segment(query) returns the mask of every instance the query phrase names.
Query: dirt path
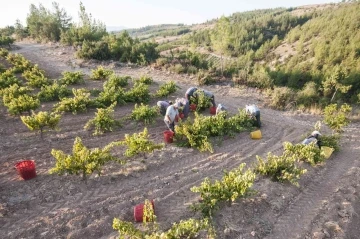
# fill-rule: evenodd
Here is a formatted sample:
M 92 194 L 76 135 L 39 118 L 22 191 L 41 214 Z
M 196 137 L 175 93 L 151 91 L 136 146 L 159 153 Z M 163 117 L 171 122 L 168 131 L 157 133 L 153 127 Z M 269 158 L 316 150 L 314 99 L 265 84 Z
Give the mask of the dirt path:
M 198 184 L 206 177 L 213 179 L 221 178 L 225 169 L 230 170 L 245 162 L 250 167 L 255 161 L 255 155 L 263 156 L 268 152 L 281 153 L 283 141 L 299 142 L 304 134 L 308 132 L 319 118 L 311 115 L 298 115 L 262 108 L 263 139 L 259 141 L 251 141 L 247 133 L 242 133 L 218 143 L 214 154 L 200 153 L 196 150 L 166 145 L 165 149 L 151 155 L 145 160 L 136 160 L 125 166 L 121 166 L 114 163 L 106 167 L 101 177 L 92 176 L 85 185 L 79 177 L 49 175 L 48 170 L 54 166 L 54 160 L 50 153 L 52 147 L 70 153 L 74 138 L 79 135 L 87 147 L 101 147 L 110 142 L 123 138 L 124 134 L 141 131 L 143 126 L 132 123 L 126 124 L 123 128 L 96 138 L 83 129 L 84 124 L 94 115 L 94 110 L 78 115 L 65 114 L 61 120 L 61 131 L 47 133 L 44 140 L 28 131 L 18 118 L 7 116 L 5 107 L 1 107 L 0 125 L 0 164 L 2 168 L 0 175 L 0 238 L 110 238 L 117 235 L 111 228 L 113 218 L 118 217 L 133 221 L 133 206 L 147 199 L 155 199 L 156 214 L 162 228 L 166 228 L 176 221 L 197 215 L 189 209 L 189 205 L 199 197 L 188 189 Z M 342 143 L 342 151 L 336 154 L 322 166 L 314 168 L 308 167 L 308 173 L 301 179 L 299 188 L 286 184 L 275 183 L 263 178 L 258 179 L 253 187 L 258 193 L 250 198 L 239 200 L 231 206 L 225 205 L 217 213 L 214 219 L 219 238 L 318 238 L 322 235 L 332 238 L 356 238 L 357 232 L 353 219 L 358 221 L 357 214 L 351 212 L 359 212 L 359 204 L 355 203 L 359 195 L 360 175 L 359 170 L 360 147 L 359 124 L 353 124 L 346 130 Z M 85 62 L 74 59 L 72 49 L 55 46 L 22 43 L 17 51 L 43 69 L 53 78 L 58 78 L 61 72 L 67 70 L 81 70 L 88 75 L 97 64 L 93 62 Z M 256 103 L 262 106 L 262 99 L 255 90 L 233 88 L 227 85 L 205 87 L 215 93 L 217 103 L 221 103 L 228 107 L 232 114 L 249 103 Z M 176 75 L 147 68 L 132 68 L 111 63 L 105 63 L 119 74 L 137 77 L 143 74 L 149 74 L 160 84 L 164 81 L 175 80 L 182 89 L 172 97 L 180 97 L 194 80 L 191 76 Z M 22 181 L 12 166 L 20 159 L 35 159 L 38 177 L 29 181 Z M 165 126 L 160 118 L 154 124 L 148 127 L 152 139 L 162 143 Z M 116 116 L 121 117 L 130 112 L 134 105 L 116 107 Z M 87 81 L 84 87 L 98 87 L 102 84 Z M 42 105 L 43 109 L 51 109 L 52 103 Z M 340 212 L 345 210 L 349 216 L 342 217 Z M 334 224 L 338 225 L 341 230 L 335 230 Z

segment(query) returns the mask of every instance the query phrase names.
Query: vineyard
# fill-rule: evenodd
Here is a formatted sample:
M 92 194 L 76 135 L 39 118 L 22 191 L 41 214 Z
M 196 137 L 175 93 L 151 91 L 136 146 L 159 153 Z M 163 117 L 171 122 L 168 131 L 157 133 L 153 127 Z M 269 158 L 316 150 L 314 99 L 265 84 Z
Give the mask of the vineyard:
M 360 181 L 360 150 L 359 123 L 349 123 L 346 117 L 350 109 L 347 105 L 337 109 L 335 104 L 328 107 L 322 116 L 308 115 L 274 110 L 263 107 L 264 97 L 255 90 L 216 86 L 204 87 L 214 93 L 216 102 L 227 106 L 228 115 L 211 116 L 208 108 L 190 114 L 190 121 L 177 122 L 176 127 L 179 133 L 173 144 L 164 144 L 165 123 L 154 106 L 158 100 L 173 100 L 184 95 L 186 89 L 194 84 L 193 76 L 168 74 L 148 68 L 119 67 L 82 61 L 82 67 L 67 64 L 74 61 L 70 49 L 26 43 L 20 43 L 18 49 L 7 53 L 1 52 L 0 63 L 4 68 L 0 81 L 2 99 L 0 120 L 1 126 L 0 162 L 2 167 L 0 178 L 0 238 L 116 238 L 120 236 L 132 238 L 324 238 L 344 238 L 357 227 L 359 209 L 356 203 Z M 325 145 L 336 148 L 330 159 L 326 159 L 315 145 L 304 146 L 298 144 L 315 128 L 320 120 Z M 262 139 L 252 140 L 249 134 L 254 128 L 242 110 L 249 103 L 261 105 Z M 24 159 L 35 160 L 37 177 L 28 181 L 22 181 L 14 168 L 15 163 Z M 152 218 L 145 223 L 134 223 L 133 207 L 148 200 L 154 200 L 156 210 L 147 210 L 144 218 Z M 208 59 L 220 64 L 218 57 L 208 55 Z M 67 54 L 57 54 L 62 50 Z M 22 55 L 14 57 L 14 52 Z

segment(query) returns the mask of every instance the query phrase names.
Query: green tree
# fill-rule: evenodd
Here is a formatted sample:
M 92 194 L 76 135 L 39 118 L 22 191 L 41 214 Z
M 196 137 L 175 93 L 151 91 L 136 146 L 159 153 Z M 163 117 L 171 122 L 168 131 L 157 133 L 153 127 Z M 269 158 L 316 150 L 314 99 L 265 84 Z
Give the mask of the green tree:
M 342 84 L 341 82 L 343 82 L 347 77 L 347 75 L 345 71 L 340 68 L 340 66 L 336 66 L 333 71 L 333 72 L 330 77 L 329 77 L 324 81 L 322 82 L 324 93 L 325 96 L 329 96 L 332 95 L 331 98 L 330 102 L 332 102 L 337 92 L 339 91 L 344 94 L 345 93 L 346 93 L 350 90 L 352 86 L 347 86 Z

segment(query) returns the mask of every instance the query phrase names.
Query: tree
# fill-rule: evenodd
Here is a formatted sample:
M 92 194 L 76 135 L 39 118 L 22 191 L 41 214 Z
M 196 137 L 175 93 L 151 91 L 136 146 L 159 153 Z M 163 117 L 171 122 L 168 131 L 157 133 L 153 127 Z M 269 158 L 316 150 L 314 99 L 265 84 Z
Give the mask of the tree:
M 222 16 L 218 21 L 213 31 L 212 30 L 211 39 L 212 45 L 216 51 L 220 52 L 221 56 L 221 72 L 223 75 L 223 55 L 227 53 L 229 44 L 231 31 L 229 18 Z
M 21 23 L 19 19 L 16 19 L 16 21 L 14 25 L 15 29 L 16 38 L 17 40 L 21 40 L 26 37 L 28 36 L 27 30 L 24 27 Z
M 326 80 L 322 82 L 324 93 L 325 96 L 329 96 L 332 95 L 330 102 L 332 102 L 337 92 L 339 91 L 342 93 L 346 93 L 350 90 L 352 86 L 348 86 L 341 84 L 347 77 L 347 75 L 345 71 L 340 68 L 340 66 L 336 66 L 334 69 L 332 74 Z

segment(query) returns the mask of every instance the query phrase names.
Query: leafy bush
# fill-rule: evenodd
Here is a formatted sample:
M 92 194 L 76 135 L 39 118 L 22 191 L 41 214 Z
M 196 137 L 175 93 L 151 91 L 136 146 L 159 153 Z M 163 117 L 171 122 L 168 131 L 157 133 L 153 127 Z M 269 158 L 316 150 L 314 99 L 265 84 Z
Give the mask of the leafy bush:
M 113 224 L 113 229 L 119 232 L 120 239 L 130 238 L 137 239 L 152 239 L 167 238 L 171 239 L 184 238 L 197 238 L 201 231 L 206 230 L 209 238 L 214 238 L 214 231 L 208 219 L 198 220 L 194 219 L 182 220 L 178 223 L 174 223 L 170 229 L 164 232 L 157 230 L 148 230 L 144 232 L 138 229 L 130 222 L 123 221 L 114 217 Z
M 95 101 L 97 102 L 99 107 L 107 107 L 114 103 L 115 102 L 119 104 L 124 104 L 126 98 L 124 90 L 121 88 L 112 87 L 110 88 L 105 88 L 99 95 L 96 99 Z
M 66 155 L 63 151 L 59 150 L 52 149 L 51 154 L 56 159 L 56 163 L 55 167 L 50 170 L 50 174 L 56 173 L 60 175 L 65 173 L 78 175 L 81 174 L 83 179 L 86 180 L 86 175 L 91 174 L 96 170 L 100 176 L 102 166 L 106 163 L 110 161 L 115 159 L 110 153 L 111 148 L 114 147 L 114 143 L 111 143 L 101 149 L 100 148 L 90 149 L 83 145 L 82 141 L 80 137 L 76 137 L 73 147 L 72 155 Z
M 150 98 L 149 86 L 142 83 L 138 83 L 140 84 L 135 84 L 132 89 L 131 89 L 125 93 L 125 100 L 126 102 L 145 103 L 149 102 Z
M 21 55 L 19 54 L 13 54 L 9 53 L 6 57 L 7 61 L 13 65 L 12 69 L 10 70 L 14 73 L 21 73 L 27 70 L 31 70 L 32 66 L 32 64 Z
M 107 131 L 112 131 L 115 126 L 120 126 L 122 125 L 118 122 L 120 121 L 115 120 L 114 112 L 114 108 L 116 105 L 116 103 L 114 103 L 105 109 L 97 109 L 97 111 L 94 118 L 88 121 L 84 127 L 86 129 L 90 129 L 95 128 L 93 135 L 100 135 Z
M 54 106 L 55 110 L 55 112 L 73 112 L 71 113 L 76 114 L 79 112 L 83 112 L 87 110 L 87 109 L 91 104 L 92 103 L 90 99 L 90 93 L 86 92 L 88 91 L 84 89 L 74 89 L 72 90 L 74 97 L 72 98 L 62 98 L 61 101 Z
M 177 89 L 177 84 L 176 86 L 175 82 L 171 81 L 170 82 L 163 84 L 156 93 L 155 95 L 158 97 L 166 97 L 173 93 L 175 93 Z
M 61 99 L 71 95 L 71 90 L 70 90 L 64 85 L 59 85 L 56 81 L 51 85 L 43 86 L 38 94 L 38 99 L 39 97 L 40 101 L 46 102 L 47 101 L 52 101 L 61 100 Z
M 24 71 L 23 76 L 27 81 L 27 83 L 29 86 L 38 87 L 38 88 L 51 84 L 51 83 L 46 77 L 45 78 L 44 71 L 40 70 L 36 64 L 35 66 L 28 70 Z
M 8 112 L 13 115 L 19 115 L 25 112 L 31 113 L 31 110 L 33 110 L 37 109 L 40 105 L 40 101 L 35 96 L 31 96 L 26 94 L 22 94 L 24 95 L 21 95 L 16 98 L 12 98 L 7 102 L 5 103 L 4 101 L 4 105 L 8 108 Z
M 194 93 L 196 93 L 196 97 L 190 97 L 191 104 L 192 103 L 197 104 L 196 111 L 202 111 L 209 108 L 211 105 L 212 107 L 211 99 L 205 95 L 203 91 L 199 90 L 198 90 Z
M 319 101 L 319 95 L 316 86 L 317 85 L 313 82 L 309 82 L 307 83 L 306 83 L 303 89 L 297 93 L 297 100 L 298 104 L 302 104 L 306 107 L 308 107 L 315 103 Z
M 184 145 L 197 148 L 200 152 L 207 151 L 213 152 L 213 147 L 209 140 L 211 136 L 222 136 L 231 134 L 234 132 L 239 132 L 244 131 L 251 128 L 252 122 L 250 118 L 246 114 L 244 110 L 242 110 L 236 115 L 226 120 L 226 112 L 221 113 L 214 116 L 205 116 L 201 115 L 196 112 L 193 122 L 189 120 L 184 121 L 175 126 L 176 137 L 179 141 L 183 141 L 185 137 L 185 144 L 181 143 Z
M 340 135 L 336 134 L 332 135 L 326 135 L 322 134 L 320 139 L 321 141 L 321 146 L 324 146 L 333 148 L 335 152 L 340 150 L 340 146 L 339 143 L 340 139 Z
M 349 118 L 348 118 L 350 113 L 352 109 L 348 104 L 341 105 L 339 108 L 337 104 L 332 104 L 325 107 L 324 112 L 324 122 L 334 131 L 338 133 L 344 132 L 343 131 L 343 127 L 346 127 L 350 122 Z
M 62 72 L 63 77 L 62 78 L 60 82 L 61 82 L 61 84 L 69 85 L 80 84 L 85 82 L 84 79 L 84 74 L 80 71 L 75 72 L 71 72 L 65 71 L 66 72 Z
M 110 75 L 109 79 L 104 83 L 103 88 L 105 89 L 113 87 L 117 88 L 126 87 L 128 84 L 128 80 L 132 78 L 129 76 L 118 76 L 115 74 L 111 74 L 113 75 Z
M 158 108 L 157 106 L 151 107 L 142 103 L 141 104 L 139 107 L 136 103 L 135 106 L 135 107 L 131 114 L 131 119 L 133 119 L 137 121 L 141 121 L 145 123 L 143 124 L 148 124 L 153 123 L 158 115 Z
M 271 99 L 270 106 L 271 106 L 277 109 L 284 110 L 289 104 L 289 103 L 293 102 L 294 98 L 294 93 L 290 88 L 286 87 L 275 87 L 271 95 Z
M 200 204 L 195 206 L 195 209 L 201 211 L 205 217 L 213 216 L 213 212 L 216 208 L 219 202 L 226 201 L 233 202 L 239 197 L 246 195 L 253 184 L 256 176 L 254 172 L 251 170 L 244 171 L 246 164 L 242 163 L 238 168 L 233 170 L 229 172 L 226 172 L 221 181 L 217 180 L 213 183 L 207 178 L 202 182 L 200 186 L 191 188 L 192 192 L 200 193 L 202 201 Z
M 136 85 L 137 84 L 142 83 L 146 85 L 150 85 L 154 82 L 152 78 L 150 76 L 144 75 L 139 78 L 140 79 L 135 80 Z
M 134 133 L 133 135 L 125 134 L 125 139 L 122 141 L 116 143 L 119 145 L 125 145 L 127 148 L 124 154 L 127 157 L 132 157 L 136 155 L 141 154 L 145 157 L 145 154 L 153 152 L 155 150 L 159 150 L 163 148 L 165 144 L 157 144 L 149 140 L 149 137 L 147 128 L 144 128 L 144 131 L 139 133 Z
M 210 73 L 206 73 L 202 71 L 198 73 L 197 78 L 198 85 L 209 85 L 215 82 L 209 74 Z
M 297 168 L 296 163 L 297 160 L 295 155 L 290 156 L 285 153 L 279 156 L 274 155 L 269 152 L 267 156 L 267 160 L 263 160 L 260 156 L 256 156 L 258 162 L 255 168 L 256 172 L 262 175 L 270 176 L 273 180 L 282 182 L 287 181 L 293 184 L 299 186 L 297 181 L 300 177 L 300 176 L 306 172 L 306 169 Z
M 176 65 L 170 67 L 170 71 L 173 72 L 177 73 L 178 74 L 184 73 L 186 72 L 186 68 L 180 64 L 176 64 Z
M 76 53 L 77 57 L 81 58 L 82 59 L 90 59 L 103 60 L 107 60 L 111 59 L 111 53 L 108 44 L 102 41 L 90 41 L 84 40 L 82 44 L 82 47 Z
M 35 131 L 40 131 L 40 137 L 43 138 L 43 132 L 45 127 L 47 127 L 53 130 L 55 130 L 56 129 L 61 117 L 61 115 L 55 113 L 43 112 L 41 111 L 36 114 L 33 111 L 31 116 L 21 116 L 21 119 L 24 124 L 32 131 L 37 130 Z
M 93 70 L 92 71 L 91 79 L 94 80 L 104 80 L 109 76 L 115 73 L 112 70 L 106 69 L 102 66 L 98 66 L 98 68 Z
M 309 163 L 313 166 L 324 161 L 325 157 L 321 154 L 321 151 L 317 145 L 313 143 L 306 145 L 300 144 L 296 144 L 294 145 L 289 142 L 285 142 L 284 145 L 284 154 L 289 155 L 287 156 L 292 156 L 294 155 L 297 160 L 304 161 Z
M 14 84 L 21 85 L 21 81 L 16 77 L 9 71 L 6 71 L 0 74 L 0 89 L 3 89 L 8 87 Z
M 4 48 L 0 48 L 0 56 L 3 57 L 7 57 L 8 53 L 9 54 L 8 50 L 7 50 Z
M 15 84 L 12 85 L 6 88 L 1 90 L 0 93 L 3 97 L 3 101 L 4 105 L 5 105 L 10 102 L 13 98 L 17 98 L 21 95 L 23 95 L 27 94 L 31 92 L 31 88 L 29 87 L 22 87 L 15 83 Z

